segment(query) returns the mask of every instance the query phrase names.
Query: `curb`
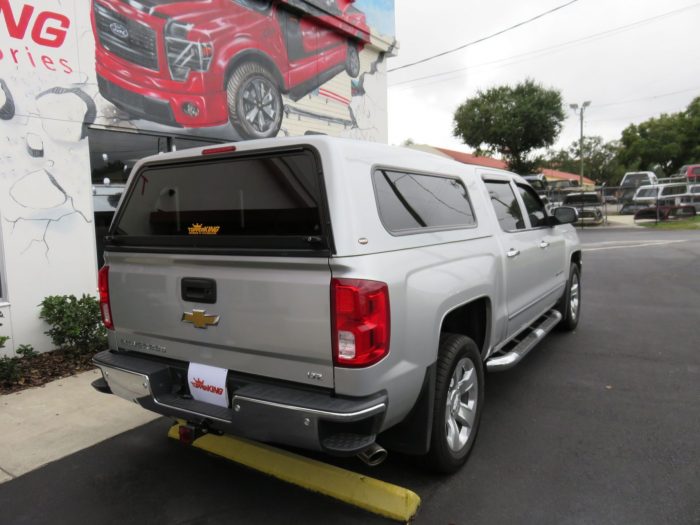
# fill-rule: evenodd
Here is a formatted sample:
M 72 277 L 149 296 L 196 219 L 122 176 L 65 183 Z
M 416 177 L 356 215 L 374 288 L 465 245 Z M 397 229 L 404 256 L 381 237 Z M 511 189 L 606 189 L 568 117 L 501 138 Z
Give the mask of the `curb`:
M 421 501 L 417 494 L 408 489 L 283 450 L 241 438 L 226 435 L 222 436 L 207 434 L 192 441 L 192 446 L 243 465 L 281 480 L 333 498 L 385 517 L 402 522 L 408 522 L 415 516 Z M 172 426 L 168 434 L 171 439 L 179 440 L 180 422 Z

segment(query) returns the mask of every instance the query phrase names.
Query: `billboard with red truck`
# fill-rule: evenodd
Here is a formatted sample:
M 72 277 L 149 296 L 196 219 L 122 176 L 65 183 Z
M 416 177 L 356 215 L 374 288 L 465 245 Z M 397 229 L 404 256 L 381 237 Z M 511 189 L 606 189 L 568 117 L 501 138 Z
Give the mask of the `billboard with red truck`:
M 285 110 L 283 95 L 292 101 L 298 101 L 341 73 L 356 80 L 361 72 L 360 53 L 370 41 L 370 30 L 364 13 L 355 6 L 354 0 L 143 0 L 126 2 L 122 0 L 92 0 L 92 22 L 95 39 L 96 71 L 100 94 L 117 107 L 134 117 L 175 127 L 204 128 L 230 123 L 241 139 L 273 137 L 279 133 Z

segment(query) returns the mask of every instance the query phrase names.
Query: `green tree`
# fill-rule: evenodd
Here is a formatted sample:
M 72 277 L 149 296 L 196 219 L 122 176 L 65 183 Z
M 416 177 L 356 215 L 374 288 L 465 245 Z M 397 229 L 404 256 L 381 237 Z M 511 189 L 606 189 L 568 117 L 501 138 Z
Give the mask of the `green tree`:
M 584 137 L 584 176 L 601 183 L 606 182 L 610 185 L 616 185 L 621 179 L 625 172 L 625 168 L 620 161 L 619 156 L 620 145 L 618 141 L 605 142 L 601 136 Z M 574 173 L 580 173 L 580 141 L 575 141 L 567 149 L 557 150 L 549 150 L 546 155 L 542 158 L 541 165 L 548 168 Z
M 523 174 L 534 172 L 538 164 L 538 159 L 529 159 L 529 154 L 534 150 L 551 146 L 559 135 L 565 115 L 560 91 L 545 88 L 528 79 L 514 87 L 502 86 L 490 89 L 484 92 L 479 91 L 475 97 L 468 99 L 458 107 L 454 115 L 454 125 L 453 134 L 478 152 L 499 153 L 508 164 L 510 170 Z
M 696 97 L 690 104 L 685 111 L 671 114 L 663 114 L 658 117 L 652 118 L 638 124 L 632 124 L 622 131 L 620 154 L 620 159 L 629 170 L 659 170 L 668 176 L 672 175 L 677 172 L 682 165 L 700 162 L 700 97 Z

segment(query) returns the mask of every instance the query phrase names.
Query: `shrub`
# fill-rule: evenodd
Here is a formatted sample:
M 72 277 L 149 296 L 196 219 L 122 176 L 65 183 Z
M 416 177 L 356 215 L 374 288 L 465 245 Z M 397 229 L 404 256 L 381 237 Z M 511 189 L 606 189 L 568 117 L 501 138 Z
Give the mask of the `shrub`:
M 26 344 L 20 344 L 16 349 L 16 353 L 20 356 L 24 358 L 31 358 L 39 355 L 34 349 L 32 345 Z
M 20 372 L 18 364 L 18 359 L 4 356 L 0 358 L 0 384 L 5 383 L 10 383 L 14 382 L 18 380 L 20 376 Z
M 11 358 L 3 355 L 0 359 L 0 383 L 16 381 L 19 377 L 19 372 L 17 360 L 16 358 Z M 9 337 L 5 336 L 0 336 L 0 348 L 3 348 Z
M 45 333 L 51 337 L 53 344 L 59 348 L 80 353 L 90 353 L 102 349 L 106 344 L 106 331 L 100 321 L 99 301 L 95 298 L 84 294 L 79 300 L 74 295 L 62 296 L 48 296 L 41 302 L 40 318 L 44 320 L 51 326 Z

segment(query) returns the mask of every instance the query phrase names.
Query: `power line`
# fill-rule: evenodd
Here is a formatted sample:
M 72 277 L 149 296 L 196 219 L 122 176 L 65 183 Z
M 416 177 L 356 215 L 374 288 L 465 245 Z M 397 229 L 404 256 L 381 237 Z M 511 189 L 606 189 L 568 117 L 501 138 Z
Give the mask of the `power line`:
M 539 14 L 529 19 L 528 19 L 489 35 L 448 50 L 430 56 L 395 68 L 389 69 L 388 73 L 414 66 L 455 52 L 485 41 L 530 23 L 538 19 L 562 9 L 578 1 L 579 0 L 570 0 L 569 2 Z
M 640 25 L 644 25 L 659 19 L 675 15 L 688 10 L 696 8 L 700 6 L 700 2 L 682 8 L 664 13 L 628 24 L 590 35 L 584 37 L 545 47 L 535 50 L 490 61 L 438 73 L 427 75 L 390 84 L 389 87 L 394 87 L 457 73 L 489 65 L 505 62 L 509 65 L 519 60 L 512 60 L 521 58 L 525 59 L 531 56 L 541 56 L 563 47 L 572 46 L 581 43 L 594 40 L 633 29 Z M 433 82 L 424 84 L 429 86 Z M 449 79 L 444 79 L 437 82 L 441 82 Z
M 647 97 L 616 102 L 600 104 L 596 104 L 595 108 L 607 107 L 649 100 L 666 97 L 689 92 L 696 91 L 700 91 L 700 86 L 696 87 L 672 92 L 649 96 Z

